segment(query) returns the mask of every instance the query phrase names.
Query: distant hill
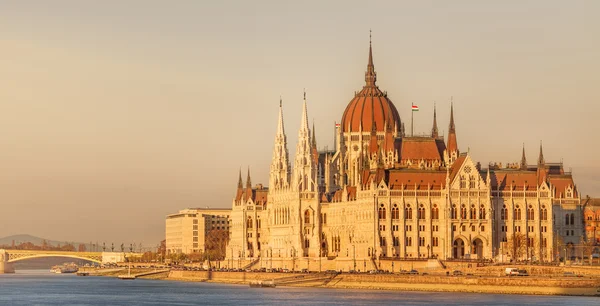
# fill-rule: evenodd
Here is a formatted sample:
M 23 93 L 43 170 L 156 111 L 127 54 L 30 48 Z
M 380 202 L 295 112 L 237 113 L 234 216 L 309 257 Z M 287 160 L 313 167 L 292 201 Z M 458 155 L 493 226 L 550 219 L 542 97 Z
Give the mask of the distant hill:
M 20 234 L 18 235 L 13 235 L 1 238 L 0 239 L 0 245 L 11 245 L 14 239 L 14 241 L 17 245 L 21 243 L 30 242 L 36 245 L 41 245 L 44 240 L 50 245 L 52 246 L 65 245 L 66 241 L 56 241 L 42 238 L 26 234 Z M 80 242 L 68 242 L 73 243 L 76 248 L 79 243 Z

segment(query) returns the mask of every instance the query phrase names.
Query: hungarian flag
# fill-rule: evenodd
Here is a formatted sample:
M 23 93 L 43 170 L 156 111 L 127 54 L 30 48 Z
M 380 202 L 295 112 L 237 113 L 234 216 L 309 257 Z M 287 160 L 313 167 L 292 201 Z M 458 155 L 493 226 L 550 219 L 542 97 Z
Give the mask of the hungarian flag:
M 419 107 L 416 105 L 412 105 L 412 111 L 419 111 Z
M 341 126 L 340 123 L 335 123 L 335 127 L 337 128 Z

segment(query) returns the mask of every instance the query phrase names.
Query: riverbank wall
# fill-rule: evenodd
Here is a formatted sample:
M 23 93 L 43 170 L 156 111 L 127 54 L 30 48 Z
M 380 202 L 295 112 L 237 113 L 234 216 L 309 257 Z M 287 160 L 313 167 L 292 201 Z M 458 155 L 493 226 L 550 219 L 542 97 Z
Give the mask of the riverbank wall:
M 293 286 L 304 286 L 328 288 L 412 291 L 463 292 L 505 294 L 565 295 L 588 296 L 600 296 L 600 278 L 548 277 L 505 277 L 471 276 L 419 275 L 377 274 L 349 274 L 343 273 L 331 277 L 325 281 L 297 282 Z M 240 272 L 181 271 L 171 271 L 167 279 L 171 280 L 241 284 L 247 284 L 252 281 L 273 280 L 277 283 L 279 279 L 284 279 L 298 274 L 280 273 Z

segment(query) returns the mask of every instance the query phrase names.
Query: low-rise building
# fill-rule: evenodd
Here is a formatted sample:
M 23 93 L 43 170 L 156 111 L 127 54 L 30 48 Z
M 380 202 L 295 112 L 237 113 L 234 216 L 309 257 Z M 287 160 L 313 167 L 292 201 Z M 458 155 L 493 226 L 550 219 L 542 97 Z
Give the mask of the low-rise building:
M 586 237 L 588 241 L 594 241 L 596 245 L 600 245 L 600 198 L 591 198 L 589 197 L 581 201 L 584 207 L 585 238 Z
M 179 211 L 177 214 L 171 214 L 166 217 L 166 250 L 167 254 L 182 253 L 187 254 L 200 252 L 201 253 L 205 252 L 206 243 L 207 237 L 212 230 L 220 230 L 229 231 L 230 226 L 229 222 L 231 209 L 207 208 L 190 208 Z

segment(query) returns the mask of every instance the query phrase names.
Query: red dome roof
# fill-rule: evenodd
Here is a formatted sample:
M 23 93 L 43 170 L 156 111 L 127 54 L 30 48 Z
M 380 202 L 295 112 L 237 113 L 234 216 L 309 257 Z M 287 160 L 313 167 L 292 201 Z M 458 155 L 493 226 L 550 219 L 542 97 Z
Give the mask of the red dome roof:
M 370 132 L 374 121 L 378 132 L 386 131 L 386 123 L 393 130 L 400 127 L 400 117 L 396 108 L 392 102 L 387 98 L 387 94 L 381 91 L 376 84 L 376 75 L 374 68 L 372 57 L 372 51 L 370 46 L 369 53 L 369 61 L 365 78 L 366 84 L 361 91 L 357 93 L 347 106 L 341 121 L 341 125 L 343 132 L 358 132 L 362 126 L 362 132 Z

